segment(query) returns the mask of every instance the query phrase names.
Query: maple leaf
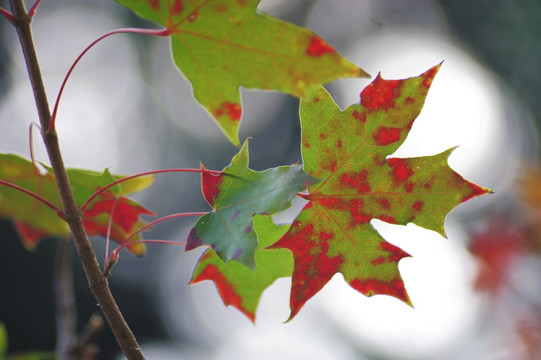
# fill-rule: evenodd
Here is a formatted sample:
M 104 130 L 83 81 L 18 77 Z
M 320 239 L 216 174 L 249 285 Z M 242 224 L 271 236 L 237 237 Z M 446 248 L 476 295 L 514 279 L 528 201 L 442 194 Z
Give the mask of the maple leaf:
M 236 260 L 253 269 L 255 267 L 254 256 L 257 246 L 257 240 L 253 228 L 252 217 L 256 214 L 272 215 L 284 210 L 291 206 L 291 200 L 296 194 L 318 180 L 304 173 L 300 165 L 276 167 L 259 172 L 248 169 L 248 141 L 245 141 L 241 149 L 228 166 L 218 175 L 203 171 L 201 175 L 202 183 L 202 191 L 205 199 L 212 208 L 212 211 L 200 217 L 187 238 L 186 252 L 202 245 L 211 245 L 215 252 L 226 262 L 231 259 Z
M 95 235 L 106 236 L 113 206 L 115 206 L 111 226 L 111 238 L 121 244 L 127 236 L 143 225 L 138 216 L 144 214 L 152 215 L 154 214 L 135 202 L 123 196 L 143 189 L 149 186 L 153 180 L 152 176 L 130 179 L 103 192 L 90 203 L 83 215 L 83 222 L 89 235 Z M 0 216 L 12 219 L 24 246 L 29 249 L 33 249 L 45 237 L 66 236 L 70 234 L 66 222 L 47 206 L 34 198 L 22 192 L 6 186 L 0 186 Z M 58 208 L 62 208 L 61 202 L 52 169 L 46 166 L 47 172 L 43 174 L 36 172 L 34 165 L 29 161 L 14 154 L 0 154 L 0 179 L 23 188 L 36 194 Z M 118 175 L 112 175 L 107 169 L 102 173 L 77 169 L 66 169 L 76 203 L 80 206 L 97 190 L 109 184 L 122 177 Z M 137 255 L 142 255 L 146 249 L 143 244 L 127 245 L 129 251 Z M 130 242 L 138 241 L 139 237 L 133 237 Z
M 216 120 L 230 141 L 236 145 L 240 145 L 237 133 L 242 112 L 239 87 L 275 90 L 301 97 L 307 96 L 315 86 L 340 78 L 368 76 L 365 72 L 344 58 L 320 37 L 308 30 L 269 16 L 257 10 L 258 0 L 198 0 L 194 1 L 176 0 L 115 0 L 121 4 L 133 10 L 138 16 L 166 27 L 171 32 L 173 57 L 176 64 L 192 85 L 195 98 L 201 103 Z
M 446 214 L 457 204 L 490 191 L 465 180 L 448 166 L 447 159 L 451 150 L 432 156 L 413 158 L 385 158 L 402 144 L 421 110 L 430 85 L 440 66 L 436 66 L 417 77 L 404 80 L 383 80 L 380 75 L 361 92 L 361 102 L 341 111 L 323 87 L 308 100 L 301 102 L 302 154 L 305 172 L 323 181 L 309 187 L 308 202 L 293 223 L 290 229 L 272 248 L 286 248 L 291 250 L 295 260 L 290 301 L 291 313 L 290 319 L 294 317 L 305 303 L 326 284 L 335 273 L 340 272 L 353 288 L 368 296 L 379 294 L 391 295 L 411 304 L 398 269 L 398 261 L 409 255 L 399 248 L 385 241 L 370 224 L 371 219 L 378 219 L 393 224 L 406 224 L 410 222 L 445 235 L 443 225 Z
M 232 305 L 246 315 L 251 321 L 255 323 L 255 314 L 262 292 L 278 278 L 291 276 L 293 269 L 293 258 L 290 252 L 284 249 L 264 249 L 275 242 L 287 232 L 289 225 L 277 226 L 269 216 L 255 215 L 253 219 L 254 229 L 258 242 L 258 247 L 255 253 L 255 267 L 254 271 L 235 261 L 230 261 L 226 264 L 219 257 L 214 250 L 208 249 L 201 257 L 194 272 L 190 285 L 206 280 L 210 280 L 214 282 L 225 305 Z

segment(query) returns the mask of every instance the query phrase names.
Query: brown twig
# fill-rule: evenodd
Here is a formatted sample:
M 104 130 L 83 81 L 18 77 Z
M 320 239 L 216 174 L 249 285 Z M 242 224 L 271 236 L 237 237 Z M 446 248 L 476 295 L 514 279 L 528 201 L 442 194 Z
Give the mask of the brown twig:
M 56 132 L 48 130 L 51 115 L 33 39 L 31 27 L 31 19 L 26 10 L 23 0 L 10 0 L 15 25 L 19 37 L 31 82 L 42 131 L 43 138 L 54 173 L 64 210 L 65 217 L 70 229 L 91 290 L 96 299 L 112 330 L 120 347 L 128 359 L 144 359 L 144 356 L 134 336 L 122 315 L 110 291 L 107 279 L 102 274 L 94 251 L 85 231 L 79 209 L 74 199 L 62 158 Z

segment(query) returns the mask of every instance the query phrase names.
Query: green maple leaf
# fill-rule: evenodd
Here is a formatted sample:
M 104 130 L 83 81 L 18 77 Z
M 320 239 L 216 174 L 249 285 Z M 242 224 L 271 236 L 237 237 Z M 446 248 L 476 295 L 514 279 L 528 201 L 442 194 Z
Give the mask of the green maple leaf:
M 206 280 L 210 280 L 214 282 L 225 304 L 234 306 L 243 313 L 253 322 L 255 321 L 255 314 L 262 292 L 278 278 L 291 276 L 293 269 L 293 258 L 290 252 L 284 249 L 264 249 L 274 243 L 286 233 L 289 227 L 285 225 L 278 226 L 267 216 L 255 215 L 253 219 L 254 229 L 258 242 L 258 247 L 255 253 L 255 271 L 235 261 L 223 262 L 213 249 L 208 249 L 202 256 L 197 265 L 190 283 L 194 284 Z
M 404 80 L 384 80 L 379 76 L 361 92 L 361 102 L 341 111 L 327 92 L 322 88 L 308 100 L 302 102 L 300 111 L 302 131 L 302 155 L 305 171 L 323 181 L 309 188 L 308 202 L 293 223 L 290 229 L 272 248 L 286 248 L 291 250 L 295 260 L 290 301 L 291 313 L 290 319 L 294 317 L 305 303 L 325 285 L 335 273 L 340 272 L 353 288 L 368 296 L 379 294 L 391 295 L 409 304 L 409 298 L 398 270 L 398 261 L 409 255 L 397 247 L 385 241 L 370 224 L 371 219 L 378 219 L 393 224 L 406 224 L 411 222 L 445 236 L 443 225 L 446 214 L 457 205 L 471 198 L 491 192 L 465 180 L 448 166 L 447 159 L 451 150 L 432 156 L 413 158 L 388 158 L 404 141 L 421 109 L 430 86 L 440 66 L 436 66 L 417 77 Z
M 138 16 L 164 26 L 171 32 L 173 58 L 176 64 L 192 85 L 195 97 L 217 121 L 230 141 L 236 145 L 240 145 L 237 133 L 242 112 L 239 87 L 275 90 L 301 97 L 307 96 L 316 86 L 339 78 L 368 76 L 365 72 L 341 56 L 321 38 L 308 30 L 269 16 L 257 10 L 258 0 L 197 0 L 193 1 L 179 0 L 116 0 L 121 4 L 133 10 Z
M 317 181 L 303 171 L 300 165 L 276 167 L 259 172 L 254 171 L 248 168 L 248 141 L 246 141 L 238 153 L 232 160 L 231 164 L 224 169 L 219 176 L 208 172 L 202 172 L 202 191 L 207 202 L 212 207 L 212 211 L 200 217 L 187 238 L 186 252 L 202 245 L 211 245 L 215 252 L 225 261 L 233 259 L 253 269 L 255 267 L 254 256 L 257 246 L 257 239 L 253 229 L 252 217 L 256 214 L 272 215 L 284 210 L 291 206 L 291 200 L 296 194 Z
M 111 230 L 110 235 L 112 240 L 122 243 L 126 237 L 144 224 L 139 219 L 141 214 L 155 215 L 137 203 L 123 196 L 142 190 L 150 185 L 153 180 L 152 175 L 128 180 L 103 192 L 90 203 L 83 214 L 83 222 L 88 235 L 106 236 L 111 213 L 114 205 L 115 210 L 112 216 Z M 47 206 L 29 195 L 6 186 L 0 186 L 0 217 L 12 219 L 24 246 L 29 249 L 33 249 L 39 241 L 47 237 L 62 236 L 69 236 L 69 230 L 65 221 Z M 0 154 L 0 179 L 28 190 L 38 195 L 61 210 L 62 206 L 52 169 L 46 166 L 47 172 L 43 174 L 38 173 L 30 161 L 13 154 Z M 77 169 L 66 169 L 71 184 L 75 201 L 80 206 L 97 190 L 109 184 L 123 176 L 113 175 L 106 169 L 103 173 Z M 144 244 L 133 244 L 126 247 L 134 254 L 141 255 L 145 252 Z M 134 242 L 140 238 L 136 236 L 129 241 Z

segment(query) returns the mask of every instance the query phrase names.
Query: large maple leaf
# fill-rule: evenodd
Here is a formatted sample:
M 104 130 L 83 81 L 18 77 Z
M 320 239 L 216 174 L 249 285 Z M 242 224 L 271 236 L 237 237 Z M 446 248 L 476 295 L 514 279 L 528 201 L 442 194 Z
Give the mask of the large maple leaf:
M 309 188 L 308 202 L 293 223 L 290 229 L 272 248 L 286 248 L 291 250 L 295 260 L 290 301 L 291 313 L 290 319 L 294 317 L 305 303 L 327 283 L 334 274 L 340 272 L 353 288 L 368 296 L 379 294 L 391 295 L 409 304 L 409 298 L 398 270 L 399 260 L 410 255 L 399 248 L 385 241 L 370 224 L 371 219 L 378 219 L 393 224 L 406 224 L 411 222 L 445 236 L 443 226 L 445 215 L 457 204 L 490 191 L 465 180 L 448 166 L 447 159 L 451 150 L 432 156 L 413 158 L 388 158 L 404 141 L 421 109 L 430 86 L 440 66 L 436 66 L 417 77 L 404 80 L 384 80 L 379 76 L 361 92 L 361 102 L 341 111 L 327 92 L 322 88 L 308 100 L 302 102 L 300 111 L 302 130 L 302 155 L 305 171 L 324 181 Z
M 228 138 L 236 145 L 240 144 L 237 134 L 242 111 L 239 91 L 240 87 L 276 90 L 300 97 L 307 96 L 315 86 L 340 78 L 368 76 L 365 72 L 341 56 L 321 38 L 308 30 L 266 15 L 256 9 L 261 0 L 116 0 L 121 4 L 133 10 L 138 16 L 166 27 L 171 32 L 173 57 L 176 64 L 192 85 L 195 97 L 217 121 Z
M 112 215 L 110 236 L 112 240 L 122 243 L 126 237 L 144 225 L 138 218 L 143 214 L 153 215 L 153 213 L 132 200 L 123 196 L 142 190 L 150 185 L 153 180 L 152 176 L 135 178 L 114 186 L 103 192 L 90 203 L 83 214 L 83 223 L 89 235 L 95 235 L 106 236 L 110 220 Z M 39 241 L 47 237 L 62 236 L 68 236 L 69 232 L 66 222 L 47 206 L 34 198 L 22 192 L 6 186 L 0 186 L 0 216 L 12 219 L 24 246 L 29 249 L 33 249 Z M 0 154 L 0 179 L 28 190 L 39 196 L 61 210 L 62 206 L 52 169 L 46 167 L 48 171 L 44 174 L 38 173 L 31 162 L 16 155 L 10 154 Z M 102 173 L 77 169 L 66 169 L 76 203 L 80 206 L 97 190 L 109 184 L 123 176 L 113 175 L 107 170 Z M 144 244 L 128 244 L 127 249 L 137 255 L 142 255 L 145 250 Z M 135 236 L 129 242 L 135 242 L 140 238 Z
M 201 175 L 203 196 L 212 208 L 210 212 L 200 217 L 187 238 L 186 252 L 202 245 L 211 245 L 214 250 L 224 261 L 235 260 L 253 269 L 255 266 L 254 257 L 257 246 L 257 239 L 253 229 L 252 217 L 256 214 L 272 215 L 284 210 L 291 206 L 291 200 L 296 194 L 317 181 L 302 170 L 302 166 L 298 165 L 276 167 L 259 172 L 248 169 L 248 141 L 245 142 L 238 154 L 234 157 L 229 165 L 218 175 L 203 171 Z
M 255 269 L 253 270 L 235 261 L 223 262 L 213 249 L 209 249 L 204 253 L 199 261 L 192 277 L 191 285 L 206 280 L 210 280 L 214 282 L 222 299 L 226 305 L 232 305 L 242 312 L 254 323 L 255 315 L 259 300 L 264 290 L 278 278 L 291 276 L 293 269 L 293 257 L 287 249 L 264 249 L 269 245 L 273 244 L 287 232 L 289 225 L 277 226 L 269 216 L 255 215 L 253 219 L 254 229 L 258 242 L 258 247 L 255 253 Z

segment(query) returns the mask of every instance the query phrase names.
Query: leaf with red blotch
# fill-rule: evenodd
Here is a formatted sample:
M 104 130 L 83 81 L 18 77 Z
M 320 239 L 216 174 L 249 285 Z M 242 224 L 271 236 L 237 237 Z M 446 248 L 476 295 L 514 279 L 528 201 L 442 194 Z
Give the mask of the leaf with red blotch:
M 288 248 L 293 252 L 295 263 L 290 301 L 292 319 L 305 303 L 325 285 L 335 273 L 340 272 L 353 288 L 368 296 L 379 294 L 391 295 L 410 305 L 410 301 L 398 269 L 398 262 L 409 254 L 385 241 L 370 224 L 371 219 L 378 219 L 391 224 L 406 224 L 411 222 L 444 235 L 443 225 L 446 214 L 459 203 L 491 191 L 465 180 L 448 166 L 447 159 L 452 150 L 437 155 L 415 158 L 386 158 L 403 143 L 422 107 L 430 86 L 440 66 L 436 66 L 417 77 L 403 80 L 384 80 L 379 76 L 361 92 L 361 102 L 341 111 L 327 92 L 322 88 L 309 99 L 301 102 L 302 154 L 305 172 L 323 181 L 309 188 L 308 202 L 293 223 L 288 233 L 270 248 Z
M 245 142 L 238 154 L 232 159 L 231 164 L 224 169 L 219 176 L 208 172 L 202 172 L 202 191 L 207 202 L 212 207 L 212 211 L 200 217 L 188 236 L 186 250 L 187 251 L 203 245 L 210 245 L 223 261 L 235 260 L 253 269 L 255 265 L 254 257 L 257 246 L 257 239 L 253 229 L 252 217 L 256 214 L 273 215 L 286 209 L 291 206 L 291 200 L 297 193 L 318 180 L 305 173 L 300 165 L 277 167 L 258 172 L 248 168 L 248 141 Z
M 154 214 L 133 201 L 123 196 L 135 192 L 140 191 L 152 184 L 153 176 L 132 179 L 115 186 L 103 192 L 90 203 L 83 215 L 83 222 L 89 235 L 99 235 L 105 237 L 113 204 L 117 198 L 111 226 L 111 239 L 121 243 L 130 234 L 143 225 L 139 218 L 143 214 Z M 53 211 L 41 202 L 22 192 L 6 186 L 0 186 L 0 216 L 12 219 L 24 246 L 31 250 L 44 238 L 69 235 L 67 224 Z M 31 162 L 16 155 L 8 154 L 0 154 L 0 179 L 28 190 L 38 195 L 61 210 L 62 206 L 52 170 L 46 166 L 48 172 L 42 174 L 36 171 Z M 80 206 L 98 189 L 113 182 L 122 177 L 117 175 L 111 175 L 107 169 L 102 173 L 77 169 L 66 169 L 71 184 L 75 201 Z M 128 245 L 128 250 L 138 255 L 142 255 L 145 249 L 143 244 Z M 135 237 L 129 241 L 135 241 L 139 238 Z
M 204 253 L 199 261 L 192 277 L 191 285 L 206 280 L 210 280 L 214 282 L 222 299 L 226 305 L 232 305 L 246 315 L 251 321 L 255 323 L 255 315 L 259 300 L 264 290 L 268 287 L 278 278 L 291 276 L 293 269 L 293 258 L 290 252 L 284 249 L 264 249 L 274 243 L 286 233 L 289 227 L 285 225 L 277 226 L 269 216 L 255 215 L 253 219 L 254 229 L 258 242 L 258 247 L 255 253 L 255 271 L 251 270 L 235 261 L 229 261 L 226 265 L 213 250 L 209 249 Z
M 197 0 L 193 1 L 179 0 L 115 0 L 121 4 L 131 9 L 140 17 L 162 25 L 171 32 L 173 57 L 177 66 L 191 83 L 195 97 L 216 120 L 230 141 L 239 146 L 238 129 L 242 111 L 239 87 L 276 90 L 304 98 L 317 86 L 336 79 L 350 77 L 368 77 L 365 72 L 344 58 L 331 46 L 313 32 L 267 15 L 256 9 L 260 0 Z

